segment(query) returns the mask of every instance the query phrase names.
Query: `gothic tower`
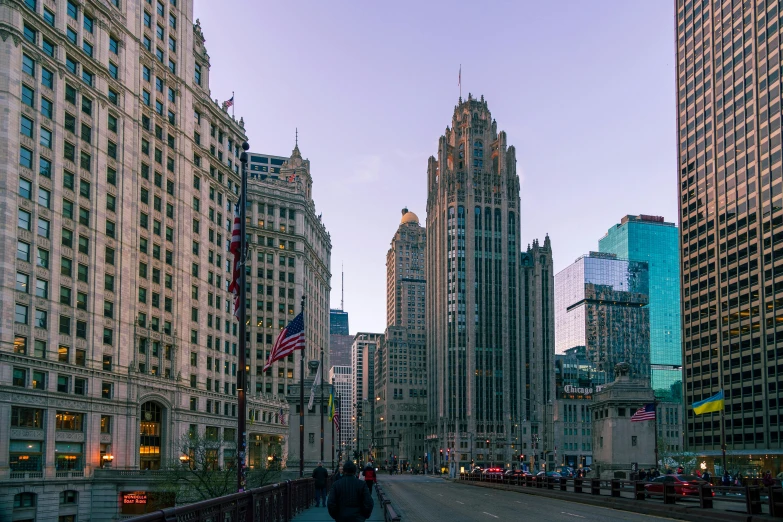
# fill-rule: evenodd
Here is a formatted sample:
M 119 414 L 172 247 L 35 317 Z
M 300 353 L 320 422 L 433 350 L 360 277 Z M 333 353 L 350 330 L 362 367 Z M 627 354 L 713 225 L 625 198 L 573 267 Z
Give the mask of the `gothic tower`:
M 507 146 L 505 132 L 499 132 L 484 99 L 475 99 L 470 95 L 455 108 L 451 125 L 439 139 L 437 156 L 429 159 L 428 172 L 426 286 L 427 301 L 426 316 L 429 430 L 426 437 L 431 467 L 456 463 L 467 467 L 471 460 L 487 462 L 511 461 L 513 439 L 512 426 L 525 415 L 522 410 L 526 381 L 521 355 L 520 272 L 520 184 L 516 169 L 515 148 Z

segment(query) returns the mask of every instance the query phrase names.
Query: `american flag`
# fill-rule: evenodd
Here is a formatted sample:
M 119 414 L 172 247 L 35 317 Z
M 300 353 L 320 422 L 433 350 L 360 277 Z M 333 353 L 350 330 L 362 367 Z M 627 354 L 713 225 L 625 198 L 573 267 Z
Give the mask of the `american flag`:
M 295 174 L 293 174 L 289 176 L 288 175 L 287 180 L 288 182 L 292 182 L 296 181 L 297 177 Z
M 234 103 L 234 96 L 232 93 L 232 96 L 229 100 L 225 101 L 223 105 L 225 109 L 232 107 Z
M 339 416 L 339 412 L 335 412 L 333 417 L 334 427 L 335 425 L 335 429 L 338 433 L 340 431 Z
M 645 405 L 637 410 L 631 418 L 631 422 L 637 422 L 650 420 L 654 420 L 656 417 L 655 403 L 651 403 Z
M 239 202 L 235 206 L 234 218 L 231 241 L 229 249 L 233 256 L 233 270 L 232 281 L 228 289 L 234 295 L 234 315 L 239 318 L 240 282 L 240 277 L 243 266 L 241 251 L 241 228 L 240 211 Z
M 283 407 L 282 409 L 282 406 L 279 411 L 279 415 L 280 423 L 285 426 L 286 424 Z
M 264 373 L 276 361 L 281 359 L 299 349 L 304 349 L 305 345 L 305 337 L 303 317 L 303 312 L 300 312 L 280 333 L 271 352 L 268 360 L 263 369 Z

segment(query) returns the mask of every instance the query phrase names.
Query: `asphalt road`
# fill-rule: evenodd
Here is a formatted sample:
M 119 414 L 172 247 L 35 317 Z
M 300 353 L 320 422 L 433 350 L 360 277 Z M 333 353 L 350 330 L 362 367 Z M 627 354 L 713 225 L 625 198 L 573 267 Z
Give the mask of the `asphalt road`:
M 453 483 L 437 477 L 418 475 L 396 475 L 392 476 L 381 474 L 378 479 L 404 522 L 416 522 L 443 521 L 447 522 L 478 521 L 491 522 L 527 520 L 581 522 L 659 521 L 668 519 L 556 500 L 537 496 Z

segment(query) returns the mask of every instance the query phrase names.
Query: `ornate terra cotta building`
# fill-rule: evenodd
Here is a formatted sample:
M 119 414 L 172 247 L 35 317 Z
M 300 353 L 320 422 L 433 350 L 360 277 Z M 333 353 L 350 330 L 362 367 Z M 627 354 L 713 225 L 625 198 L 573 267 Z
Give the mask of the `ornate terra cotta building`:
M 210 97 L 210 60 L 191 0 L 135 2 L 120 0 L 25 0 L 0 3 L 0 89 L 7 118 L 0 143 L 3 169 L 0 182 L 0 300 L 4 305 L 0 319 L 0 512 L 10 520 L 111 520 L 123 515 L 122 494 L 145 492 L 151 508 L 165 467 L 185 456 L 183 438 L 192 433 L 234 440 L 237 426 L 236 373 L 239 326 L 230 310 L 227 240 L 239 186 L 239 153 L 246 136 L 244 126 Z M 279 453 L 288 428 L 281 424 L 279 411 L 286 403 L 262 389 L 249 395 L 249 466 L 265 466 L 268 456 Z M 215 458 L 220 467 L 233 464 L 235 445 L 227 443 Z
M 523 438 L 518 430 L 529 430 L 526 363 L 524 338 L 527 324 L 539 304 L 527 302 L 522 282 L 519 206 L 520 184 L 516 169 L 515 148 L 507 145 L 506 133 L 498 131 L 485 100 L 470 96 L 455 107 L 451 125 L 439 139 L 437 156 L 429 159 L 428 172 L 426 286 L 427 301 L 426 318 L 428 427 L 425 438 L 428 457 L 435 468 L 457 462 L 458 467 L 468 467 L 471 462 L 510 466 L 515 458 L 515 447 Z M 533 323 L 534 334 L 542 335 L 539 325 L 551 324 L 551 317 L 540 323 Z M 551 270 L 547 275 L 550 292 L 552 287 Z M 547 341 L 550 350 L 554 337 L 550 335 Z

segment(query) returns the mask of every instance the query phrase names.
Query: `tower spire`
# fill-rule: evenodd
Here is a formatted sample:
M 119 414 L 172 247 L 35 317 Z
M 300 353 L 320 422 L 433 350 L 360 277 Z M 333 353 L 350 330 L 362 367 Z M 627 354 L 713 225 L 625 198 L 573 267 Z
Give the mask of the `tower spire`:
M 298 128 L 299 127 L 295 128 L 295 147 L 298 147 Z
M 342 262 L 341 265 L 341 311 L 344 311 L 344 266 Z

